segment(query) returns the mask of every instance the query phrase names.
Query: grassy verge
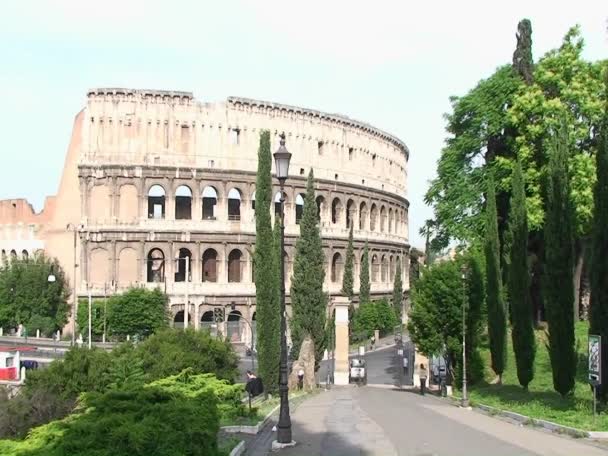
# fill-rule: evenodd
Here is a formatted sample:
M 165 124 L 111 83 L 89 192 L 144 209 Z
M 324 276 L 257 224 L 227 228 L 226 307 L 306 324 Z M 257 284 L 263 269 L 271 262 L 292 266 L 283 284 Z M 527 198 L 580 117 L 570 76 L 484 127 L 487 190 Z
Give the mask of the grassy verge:
M 508 357 L 507 366 L 502 385 L 495 385 L 488 383 L 495 377 L 490 367 L 490 353 L 486 346 L 481 349 L 486 368 L 486 382 L 478 385 L 470 385 L 470 399 L 473 404 L 478 403 L 522 414 L 534 418 L 546 420 L 560 424 L 585 430 L 608 431 L 608 412 L 600 413 L 594 423 L 592 412 L 592 393 L 587 381 L 587 339 L 588 323 L 579 321 L 576 326 L 576 334 L 578 357 L 576 384 L 574 394 L 564 398 L 553 389 L 552 371 L 544 331 L 540 330 L 536 332 L 537 342 L 537 350 L 535 362 L 535 375 L 527 392 L 522 389 L 517 379 L 515 360 L 509 336 Z
M 224 435 L 219 437 L 218 445 L 219 451 L 220 456 L 229 456 L 232 450 L 238 445 L 241 440 L 240 438 L 233 436 L 228 436 Z

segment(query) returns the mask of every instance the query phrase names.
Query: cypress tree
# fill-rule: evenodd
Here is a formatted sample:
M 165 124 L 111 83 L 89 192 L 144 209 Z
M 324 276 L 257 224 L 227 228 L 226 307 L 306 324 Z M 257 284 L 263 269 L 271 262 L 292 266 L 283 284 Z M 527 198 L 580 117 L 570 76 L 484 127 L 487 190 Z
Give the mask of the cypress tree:
M 601 401 L 605 403 L 608 398 L 608 347 L 608 232 L 606 228 L 608 224 L 608 105 L 607 103 L 600 129 L 600 143 L 596 158 L 596 168 L 597 180 L 594 191 L 594 216 L 592 240 L 592 253 L 590 271 L 591 293 L 589 318 L 590 322 L 589 333 L 602 336 L 602 350 L 601 369 L 603 385 L 598 386 L 598 395 Z M 608 69 L 605 74 L 606 80 L 606 92 L 608 96 Z
M 511 242 L 510 249 L 510 266 L 508 287 L 510 302 L 512 310 L 512 338 L 517 370 L 518 381 L 526 390 L 534 375 L 534 361 L 536 348 L 531 301 L 529 294 L 529 285 L 530 281 L 527 255 L 528 233 L 525 190 L 522 169 L 519 160 L 515 166 L 512 178 L 512 192 L 509 222 L 510 238 Z
M 507 332 L 505 307 L 503 298 L 500 252 L 500 244 L 498 230 L 496 201 L 494 183 L 493 179 L 490 173 L 487 185 L 486 222 L 485 244 L 484 248 L 485 254 L 487 285 L 486 289 L 487 319 L 489 342 L 491 357 L 491 367 L 498 377 L 498 384 L 502 383 L 502 378 L 506 365 L 506 338 Z
M 370 282 L 369 259 L 369 255 L 367 242 L 365 242 L 364 250 L 361 261 L 360 274 L 359 304 L 360 305 L 370 302 Z
M 273 392 L 278 389 L 280 346 L 280 309 L 277 272 L 270 211 L 272 198 L 270 132 L 266 130 L 261 132 L 258 154 L 258 166 L 256 182 L 256 203 L 255 208 L 256 230 L 256 240 L 254 256 L 255 268 L 256 300 L 257 340 L 259 373 L 264 382 L 267 392 Z
M 346 296 L 352 301 L 354 293 L 353 287 L 354 285 L 354 257 L 353 234 L 353 225 L 351 222 L 350 228 L 349 239 L 346 254 L 344 273 L 343 276 L 342 293 Z
M 401 262 L 397 262 L 394 280 L 393 285 L 393 297 L 392 301 L 395 313 L 399 318 L 402 316 L 403 290 L 402 273 L 401 266 Z
M 545 264 L 543 282 L 543 293 L 548 326 L 548 345 L 552 369 L 554 389 L 564 396 L 574 389 L 577 357 L 575 346 L 574 319 L 574 284 L 573 280 L 574 262 L 574 242 L 573 219 L 568 172 L 568 138 L 567 127 L 564 123 L 553 139 L 546 190 L 546 211 L 544 232 L 545 250 Z
M 466 333 L 467 365 L 468 381 L 472 384 L 483 380 L 484 374 L 484 368 L 483 361 L 478 349 L 484 325 L 485 301 L 485 285 L 484 280 L 483 265 L 480 251 L 471 249 L 467 259 L 465 260 L 469 269 L 466 288 L 468 301 L 466 312 Z
M 306 335 L 310 335 L 314 343 L 316 355 L 315 360 L 318 365 L 323 354 L 326 330 L 325 326 L 327 306 L 327 296 L 323 289 L 325 273 L 322 243 L 318 221 L 317 206 L 315 201 L 314 178 L 312 169 L 309 173 L 302 217 L 300 224 L 300 236 L 297 240 L 291 288 L 291 295 L 293 315 L 292 322 L 294 329 L 292 333 L 292 342 L 295 353 L 299 353 L 301 342 Z

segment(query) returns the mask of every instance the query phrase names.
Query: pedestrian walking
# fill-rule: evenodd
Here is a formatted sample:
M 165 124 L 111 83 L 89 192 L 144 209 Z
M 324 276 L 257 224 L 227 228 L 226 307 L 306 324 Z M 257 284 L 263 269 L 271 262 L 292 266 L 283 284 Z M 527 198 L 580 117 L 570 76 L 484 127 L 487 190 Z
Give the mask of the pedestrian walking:
M 408 364 L 409 361 L 407 356 L 404 356 L 403 359 L 403 372 L 405 376 L 407 374 Z
M 426 384 L 428 376 L 425 364 L 421 363 L 419 368 L 419 372 L 420 388 L 421 395 L 425 395 Z
M 297 375 L 298 377 L 298 389 L 301 390 L 303 389 L 304 374 L 305 374 L 303 369 L 301 367 L 298 371 Z
M 375 341 L 375 337 L 373 334 L 370 338 L 370 346 L 371 346 L 370 350 L 373 350 L 374 348 Z

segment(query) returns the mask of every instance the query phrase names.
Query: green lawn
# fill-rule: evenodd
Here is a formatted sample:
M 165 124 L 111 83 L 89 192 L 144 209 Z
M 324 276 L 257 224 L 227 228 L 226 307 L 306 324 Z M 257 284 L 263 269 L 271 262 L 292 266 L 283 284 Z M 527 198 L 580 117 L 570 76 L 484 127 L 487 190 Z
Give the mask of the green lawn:
M 528 392 L 524 391 L 519 384 L 517 379 L 514 355 L 510 342 L 508 349 L 508 362 L 502 386 L 485 383 L 470 386 L 470 396 L 472 404 L 479 403 L 505 410 L 513 411 L 534 418 L 543 419 L 557 423 L 585 430 L 608 431 L 608 413 L 604 412 L 598 416 L 594 425 L 592 413 L 592 393 L 587 381 L 587 339 L 588 323 L 579 321 L 576 326 L 576 335 L 579 358 L 575 391 L 571 397 L 563 398 L 553 389 L 552 374 L 549 356 L 546 346 L 546 338 L 543 330 L 537 331 L 537 350 L 535 364 L 535 375 Z M 486 367 L 486 381 L 490 381 L 495 377 L 490 367 L 490 354 L 488 348 L 483 346 L 482 353 Z

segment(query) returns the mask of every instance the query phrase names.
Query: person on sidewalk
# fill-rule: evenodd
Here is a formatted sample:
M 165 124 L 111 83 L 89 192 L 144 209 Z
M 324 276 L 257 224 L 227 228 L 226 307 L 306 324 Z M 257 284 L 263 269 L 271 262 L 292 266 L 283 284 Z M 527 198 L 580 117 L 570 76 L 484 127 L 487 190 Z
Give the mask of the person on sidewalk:
M 428 376 L 425 364 L 421 363 L 419 369 L 420 389 L 421 395 L 425 395 L 426 384 Z
M 407 375 L 408 365 L 408 358 L 409 357 L 405 356 L 403 358 L 403 374 L 406 375 Z
M 370 347 L 371 345 L 370 351 L 373 350 L 374 350 L 375 338 L 375 337 L 373 334 L 370 338 Z

